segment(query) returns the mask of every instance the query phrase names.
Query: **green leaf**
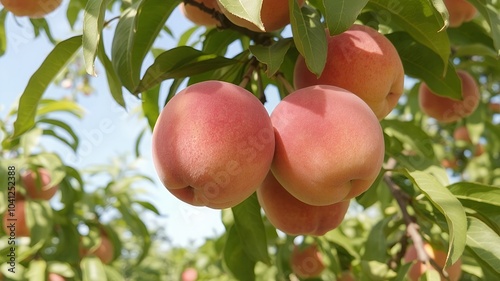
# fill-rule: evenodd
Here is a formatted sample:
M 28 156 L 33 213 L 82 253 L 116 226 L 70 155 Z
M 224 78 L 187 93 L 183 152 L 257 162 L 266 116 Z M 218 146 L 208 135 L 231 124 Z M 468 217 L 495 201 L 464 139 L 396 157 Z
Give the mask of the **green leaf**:
M 266 73 L 268 77 L 272 77 L 280 68 L 284 60 L 285 56 L 289 49 L 292 43 L 291 39 L 283 39 L 275 42 L 269 46 L 255 45 L 250 46 L 250 50 L 255 57 L 262 63 L 267 64 Z
M 371 228 L 369 235 L 365 244 L 364 253 L 361 260 L 368 261 L 377 261 L 382 262 L 386 261 L 387 257 L 387 243 L 386 239 L 387 235 L 386 236 L 385 230 L 388 224 L 392 219 L 391 217 L 388 217 L 382 220 L 381 220 Z
M 48 201 L 26 201 L 26 221 L 27 225 L 30 229 L 30 233 L 31 237 L 30 245 L 35 245 L 39 243 L 43 244 L 50 236 L 49 235 L 52 231 L 53 220 L 53 216 L 52 209 Z
M 79 139 L 78 137 L 70 126 L 66 123 L 62 121 L 55 119 L 44 118 L 42 119 L 41 119 L 36 122 L 37 124 L 42 123 L 49 124 L 57 127 L 65 131 L 72 138 L 72 142 L 69 141 L 64 138 L 59 136 L 55 131 L 53 136 L 59 139 L 65 143 L 70 147 L 76 152 L 77 149 L 79 144 Z
M 6 9 L 2 9 L 1 11 L 0 9 L 0 56 L 3 56 L 7 48 L 7 40 L 5 26 L 5 21 L 7 13 L 7 11 Z
M 433 51 L 440 57 L 444 67 L 442 70 L 443 75 L 448 66 L 448 61 L 450 54 L 450 43 L 447 34 L 443 30 L 444 25 L 442 17 L 430 2 L 432 1 L 412 0 L 408 0 L 404 2 L 394 2 L 383 0 L 369 0 L 367 7 L 379 13 L 391 26 L 393 23 L 409 33 L 413 38 Z
M 243 202 L 232 208 L 235 223 L 234 226 L 240 236 L 241 243 L 247 256 L 254 261 L 261 261 L 268 264 L 270 263 L 270 259 L 267 248 L 267 240 L 265 227 L 262 219 L 260 206 L 258 202 L 256 194 L 255 193 Z
M 45 281 L 46 271 L 47 267 L 47 263 L 45 260 L 41 260 L 37 259 L 39 260 L 34 260 L 29 263 L 29 266 L 28 271 L 26 274 L 29 281 Z
M 260 16 L 263 0 L 219 0 L 218 2 L 231 14 L 232 14 L 239 18 L 244 19 L 252 23 L 256 26 L 263 31 L 266 31 Z
M 307 66 L 310 71 L 318 76 L 322 73 L 326 63 L 327 53 L 327 42 L 326 33 L 320 20 L 320 16 L 318 12 L 305 4 L 301 9 L 296 0 L 289 0 L 291 12 L 291 23 L 294 42 L 297 49 L 304 58 Z
M 182 78 L 221 68 L 230 65 L 237 63 L 238 61 L 229 59 L 212 54 L 206 54 L 191 47 L 185 46 L 181 46 L 164 52 L 157 57 L 152 65 L 148 68 L 135 93 L 143 92 L 155 86 L 163 80 L 174 78 Z
M 83 108 L 77 103 L 73 101 L 64 99 L 60 100 L 44 99 L 39 102 L 38 109 L 36 112 L 36 116 L 40 116 L 54 112 L 63 111 L 69 113 L 74 116 L 78 118 L 82 118 L 84 113 Z
M 255 275 L 254 268 L 256 263 L 247 255 L 242 244 L 241 236 L 238 231 L 235 227 L 231 227 L 227 233 L 227 238 L 223 252 L 223 258 L 225 263 L 234 276 L 239 280 L 244 281 L 255 281 Z
M 401 58 L 406 75 L 420 79 L 426 82 L 426 83 L 432 91 L 439 95 L 459 100 L 462 99 L 461 81 L 451 63 L 446 66 L 446 74 L 443 73 L 445 66 L 437 53 L 430 49 L 426 46 L 416 41 L 407 32 L 395 32 L 386 36 L 393 44 L 396 48 Z
M 230 44 L 243 36 L 238 32 L 234 30 L 228 29 L 221 30 L 217 29 L 210 29 L 205 36 L 205 40 L 203 42 L 203 46 L 202 50 L 204 53 L 215 54 L 222 56 L 226 54 L 227 49 Z
M 145 91 L 141 95 L 142 105 L 142 109 L 146 118 L 148 121 L 149 127 L 153 130 L 157 119 L 160 113 L 159 104 L 160 84 L 157 85 Z
M 119 78 L 117 73 L 113 66 L 113 64 L 107 55 L 104 48 L 104 44 L 102 40 L 100 40 L 97 52 L 97 56 L 103 65 L 105 70 L 110 91 L 111 95 L 118 104 L 124 108 L 126 107 L 124 98 L 123 97 L 122 85 Z
M 498 9 L 493 4 L 489 3 L 485 3 L 485 1 L 477 0 L 469 0 L 477 9 L 481 13 L 488 23 L 491 29 L 491 36 L 493 40 L 496 51 L 498 56 L 500 56 L 500 13 Z
M 107 281 L 106 274 L 103 263 L 101 261 L 98 257 L 94 256 L 88 256 L 83 258 L 80 264 L 80 265 L 82 272 L 82 280 L 85 281 Z
M 144 208 L 149 210 L 153 212 L 158 215 L 160 215 L 160 213 L 158 209 L 152 204 L 150 202 L 144 201 L 136 201 L 136 203 L 137 203 L 144 207 Z
M 461 256 L 465 247 L 466 238 L 467 222 L 465 211 L 459 200 L 444 186 L 437 181 L 432 175 L 419 171 L 405 171 L 408 177 L 422 192 L 437 209 L 445 216 L 448 227 L 449 235 L 449 246 L 447 260 L 447 264 L 454 264 Z
M 475 255 L 476 259 L 480 259 L 483 263 L 489 266 L 492 271 L 500 275 L 500 236 L 489 228 L 488 226 L 481 221 L 475 218 L 469 217 L 469 224 L 467 232 L 467 245 L 472 251 Z
M 135 210 L 130 208 L 131 204 L 130 200 L 125 196 L 119 196 L 118 198 L 120 202 L 118 209 L 122 215 L 126 223 L 134 236 L 142 238 L 142 243 L 140 246 L 141 252 L 137 259 L 136 264 L 140 264 L 146 257 L 148 253 L 151 246 L 151 239 L 150 235 L 146 226 Z
M 89 75 L 96 76 L 94 63 L 96 58 L 98 47 L 100 43 L 100 38 L 103 27 L 104 22 L 104 18 L 106 11 L 106 7 L 108 3 L 108 0 L 97 0 L 93 1 L 88 1 L 84 11 L 82 44 L 83 46 L 83 55 L 85 66 L 86 71 Z
M 491 186 L 470 182 L 459 182 L 449 186 L 449 189 L 457 198 L 462 199 L 472 200 L 477 202 L 490 204 L 495 206 L 500 207 L 500 188 L 496 186 Z
M 354 23 L 361 11 L 366 5 L 368 2 L 368 0 L 339 0 L 333 1 L 327 0 L 323 0 L 324 9 L 324 15 L 330 35 L 334 35 L 339 34 L 347 30 Z
M 159 0 L 143 0 L 135 3 L 123 13 L 117 25 L 112 42 L 112 49 L 111 60 L 123 85 L 132 93 L 136 92 L 135 89 L 139 85 L 141 69 L 144 58 L 163 27 L 170 14 L 179 4 L 178 0 L 169 1 Z
M 14 133 L 12 139 L 19 136 L 28 130 L 34 125 L 35 116 L 38 104 L 43 94 L 49 85 L 57 75 L 69 61 L 77 50 L 81 47 L 82 40 L 82 36 L 75 36 L 59 43 L 55 47 L 46 58 L 42 64 L 31 77 L 20 99 L 18 113 L 16 121 L 14 123 Z

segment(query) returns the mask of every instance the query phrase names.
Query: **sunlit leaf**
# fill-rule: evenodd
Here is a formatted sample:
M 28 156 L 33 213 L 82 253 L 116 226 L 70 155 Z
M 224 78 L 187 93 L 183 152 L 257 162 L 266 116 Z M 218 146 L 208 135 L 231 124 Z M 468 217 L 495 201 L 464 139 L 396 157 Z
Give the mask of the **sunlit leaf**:
M 327 54 L 327 44 L 326 33 L 320 20 L 320 16 L 317 11 L 306 5 L 300 8 L 296 0 L 289 0 L 292 4 L 290 5 L 291 13 L 291 23 L 294 42 L 296 47 L 299 52 L 305 59 L 306 65 L 311 72 L 319 76 L 325 67 Z
M 406 171 L 409 178 L 426 196 L 435 207 L 445 216 L 449 232 L 449 246 L 447 260 L 447 264 L 454 264 L 461 256 L 465 247 L 466 237 L 467 221 L 464 209 L 460 202 L 446 187 L 441 184 L 430 174 L 419 171 L 414 171 L 412 172 Z
M 20 99 L 17 119 L 14 123 L 14 133 L 13 138 L 19 136 L 31 128 L 34 124 L 38 104 L 44 92 L 57 75 L 69 61 L 77 50 L 81 47 L 82 40 L 82 36 L 76 36 L 59 43 L 55 47 L 46 58 L 42 64 L 31 77 Z

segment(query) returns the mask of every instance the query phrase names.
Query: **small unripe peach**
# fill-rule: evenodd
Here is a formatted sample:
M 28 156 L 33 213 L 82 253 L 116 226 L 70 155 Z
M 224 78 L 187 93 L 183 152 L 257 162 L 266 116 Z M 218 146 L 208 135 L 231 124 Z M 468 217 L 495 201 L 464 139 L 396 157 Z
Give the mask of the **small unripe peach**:
M 462 141 L 470 143 L 471 141 L 471 139 L 468 131 L 466 127 L 465 126 L 461 126 L 457 128 L 456 128 L 453 134 L 453 138 L 457 141 Z
M 196 269 L 189 267 L 191 268 L 187 268 L 182 272 L 181 277 L 181 281 L 196 281 L 198 277 L 198 273 Z

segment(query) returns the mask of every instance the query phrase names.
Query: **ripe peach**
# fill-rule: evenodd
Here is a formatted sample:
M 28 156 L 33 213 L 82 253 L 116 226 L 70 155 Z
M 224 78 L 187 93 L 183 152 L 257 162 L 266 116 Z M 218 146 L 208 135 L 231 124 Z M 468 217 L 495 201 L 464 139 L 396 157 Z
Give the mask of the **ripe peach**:
M 27 16 L 31 18 L 39 18 L 43 17 L 49 13 L 53 11 L 61 5 L 62 0 L 0 0 L 0 2 L 4 7 L 4 8 L 12 13 L 17 16 Z
M 59 189 L 59 185 L 49 185 L 51 180 L 50 174 L 45 168 L 39 168 L 35 171 L 29 170 L 22 173 L 20 180 L 25 189 L 25 196 L 32 199 L 37 199 L 48 200 L 52 198 Z M 16 198 L 20 199 L 24 197 L 20 192 L 16 192 Z
M 50 281 L 65 281 L 65 278 L 58 274 L 54 273 L 49 273 L 48 276 L 47 280 Z
M 426 243 L 424 244 L 424 248 L 430 258 L 434 259 L 439 267 L 444 267 L 446 260 L 446 253 L 442 251 L 433 249 L 432 246 Z M 417 281 L 425 272 L 428 269 L 426 265 L 420 261 L 417 261 L 410 269 L 408 276 L 411 281 Z M 461 260 L 456 261 L 458 262 L 445 269 L 449 275 L 450 281 L 456 281 L 460 279 L 461 273 Z M 407 263 L 418 259 L 417 252 L 414 245 L 410 245 L 407 249 L 403 260 Z M 442 274 L 441 276 L 441 280 L 446 280 Z
M 328 36 L 328 48 L 326 64 L 322 74 L 318 77 L 308 70 L 303 56 L 299 56 L 295 65 L 294 74 L 294 82 L 296 89 L 321 84 L 341 87 L 357 95 L 369 105 L 379 120 L 387 116 L 396 105 L 404 89 L 404 69 L 397 50 L 387 38 L 375 30 L 367 26 L 355 24 L 348 30 L 335 36 Z
M 322 257 L 320 252 L 315 245 L 311 245 L 302 249 L 299 247 L 295 246 L 291 254 L 291 267 L 294 274 L 301 278 L 311 278 L 320 276 L 325 268 Z
M 343 271 L 345 272 L 342 272 L 341 276 L 336 280 L 338 281 L 354 281 L 356 280 L 354 276 L 351 272 L 347 271 Z
M 189 20 L 197 25 L 210 26 L 215 26 L 219 24 L 219 21 L 210 14 L 202 10 L 195 6 L 189 4 L 181 3 L 179 6 L 182 13 Z M 216 0 L 201 0 L 197 1 L 205 5 L 207 8 L 214 9 L 219 12 L 220 10 Z
M 455 169 L 459 167 L 458 163 L 456 159 L 443 159 L 441 162 L 441 163 L 444 168 Z
M 13 209 L 12 213 L 8 210 L 4 213 L 3 220 L 3 228 L 7 235 L 12 236 L 11 232 L 14 231 L 14 236 L 19 237 L 26 237 L 30 236 L 30 230 L 27 224 L 26 219 L 26 202 L 23 200 L 19 200 L 15 202 L 14 211 Z M 14 218 L 16 220 L 10 220 Z M 10 215 L 13 214 L 13 216 Z
M 477 12 L 476 8 L 472 4 L 465 0 L 444 0 L 444 3 L 448 11 L 449 15 L 449 27 L 456 27 L 460 26 L 463 22 L 467 22 L 472 20 L 475 16 Z
M 450 98 L 440 96 L 430 90 L 425 82 L 422 83 L 419 88 L 419 99 L 420 107 L 425 114 L 436 119 L 437 120 L 444 123 L 449 123 L 457 121 L 460 119 L 468 116 L 474 112 L 478 106 L 480 96 L 478 87 L 473 77 L 463 70 L 458 70 L 457 73 L 461 79 L 462 89 L 462 100 L 454 100 Z
M 453 138 L 457 141 L 462 141 L 470 143 L 471 141 L 471 139 L 468 131 L 466 127 L 465 126 L 461 126 L 457 128 L 456 128 L 454 132 L 453 133 Z
M 101 236 L 101 241 L 99 245 L 95 248 L 91 249 L 90 251 L 82 246 L 80 248 L 80 256 L 94 255 L 100 259 L 104 264 L 108 264 L 113 260 L 114 256 L 114 247 L 111 241 L 104 232 Z
M 381 127 L 373 111 L 357 96 L 348 91 L 337 87 L 324 85 L 318 85 L 297 90 L 286 97 L 280 102 L 271 114 L 271 119 L 275 128 L 276 142 L 275 155 L 272 165 L 272 172 L 281 185 L 296 198 L 307 204 L 318 206 L 330 205 L 342 201 L 350 199 L 366 191 L 374 181 L 380 171 L 384 156 L 384 140 Z
M 337 227 L 342 221 L 346 213 L 349 206 L 350 201 L 342 201 L 331 205 L 323 206 L 313 206 L 302 202 L 293 196 L 285 190 L 270 172 L 267 176 L 262 185 L 257 191 L 258 200 L 271 224 L 280 230 L 290 235 L 313 235 L 320 236 Z
M 182 272 L 181 277 L 181 281 L 196 281 L 198 277 L 198 274 L 196 269 L 194 268 L 187 268 Z
M 181 200 L 196 206 L 206 206 L 219 209 L 232 207 L 244 200 L 254 192 L 263 181 L 270 167 L 273 157 L 275 140 L 272 125 L 267 111 L 257 98 L 243 88 L 226 82 L 216 81 L 206 81 L 189 86 L 171 99 L 161 113 L 154 129 L 152 145 L 154 163 L 160 179 L 170 192 Z
M 489 103 L 488 108 L 494 113 L 500 113 L 500 103 L 495 103 L 491 102 L 493 103 Z
M 290 23 L 289 12 L 289 0 L 263 0 L 261 10 L 261 20 L 264 26 L 266 32 L 270 32 L 275 31 L 284 27 Z M 218 1 L 220 9 L 228 19 L 236 25 L 243 27 L 256 32 L 263 32 L 257 26 L 250 22 L 244 19 L 232 14 L 224 8 L 220 2 Z M 306 0 L 298 0 L 300 7 Z

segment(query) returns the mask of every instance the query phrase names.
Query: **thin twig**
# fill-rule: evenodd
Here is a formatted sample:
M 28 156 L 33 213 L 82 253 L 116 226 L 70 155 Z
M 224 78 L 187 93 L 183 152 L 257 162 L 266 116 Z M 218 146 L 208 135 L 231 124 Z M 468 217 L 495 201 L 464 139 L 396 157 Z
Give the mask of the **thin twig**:
M 276 79 L 283 84 L 283 85 L 288 93 L 289 94 L 295 91 L 294 87 L 289 83 L 281 72 L 279 72 L 275 74 Z

